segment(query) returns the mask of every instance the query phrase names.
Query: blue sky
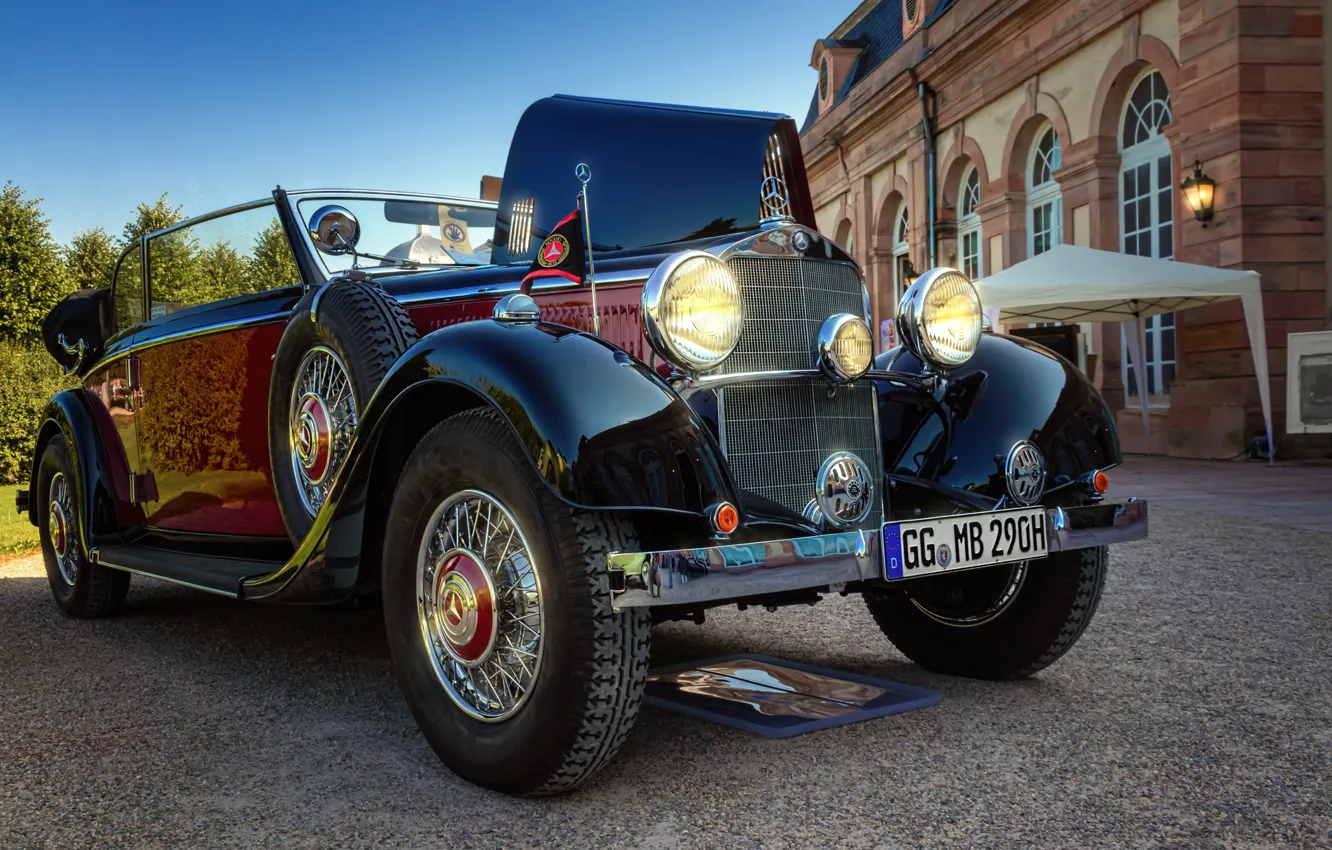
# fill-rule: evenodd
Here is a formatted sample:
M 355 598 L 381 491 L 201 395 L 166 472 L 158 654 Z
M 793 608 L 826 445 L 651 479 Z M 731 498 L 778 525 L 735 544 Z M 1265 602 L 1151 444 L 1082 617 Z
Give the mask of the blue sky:
M 511 133 L 523 109 L 532 101 L 555 92 L 785 112 L 803 120 L 816 78 L 807 63 L 815 40 L 828 34 L 856 5 L 855 0 L 622 0 L 473 0 L 469 2 L 340 2 L 114 3 L 81 1 L 74 3 L 6 3 L 5 49 L 0 56 L 0 181 L 13 180 L 30 196 L 42 196 L 55 238 L 64 243 L 76 230 L 100 225 L 117 235 L 136 204 L 166 192 L 191 215 L 266 195 L 278 183 L 290 188 L 341 186 L 411 190 L 475 196 L 482 173 L 502 174 Z

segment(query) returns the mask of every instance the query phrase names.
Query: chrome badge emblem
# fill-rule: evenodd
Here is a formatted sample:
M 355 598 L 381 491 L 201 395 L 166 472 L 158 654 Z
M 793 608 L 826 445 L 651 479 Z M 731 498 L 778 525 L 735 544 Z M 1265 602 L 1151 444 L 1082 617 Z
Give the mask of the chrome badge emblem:
M 1025 440 L 1017 443 L 1011 448 L 1005 461 L 1004 471 L 1008 493 L 1012 500 L 1021 505 L 1031 505 L 1039 501 L 1044 492 L 1046 475 L 1046 465 L 1043 455 L 1035 445 Z
M 789 203 L 789 194 L 784 181 L 777 177 L 767 177 L 761 185 L 761 203 L 766 217 L 786 216 Z
M 810 237 L 808 233 L 803 230 L 796 230 L 792 236 L 792 247 L 802 254 L 808 251 L 810 247 Z
M 874 489 L 870 469 L 860 458 L 850 452 L 837 452 L 827 458 L 820 468 L 817 479 L 817 504 L 822 516 L 829 524 L 839 527 L 845 527 L 861 521 L 868 515 L 872 506 Z

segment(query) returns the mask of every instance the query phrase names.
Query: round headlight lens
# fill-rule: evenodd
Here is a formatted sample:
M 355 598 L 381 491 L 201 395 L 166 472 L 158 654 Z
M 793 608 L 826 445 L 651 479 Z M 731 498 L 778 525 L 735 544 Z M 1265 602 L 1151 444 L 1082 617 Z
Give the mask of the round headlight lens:
M 960 366 L 973 355 L 979 343 L 982 330 L 982 306 L 977 290 L 964 275 L 953 269 L 939 268 L 922 275 L 905 293 L 899 310 L 898 321 L 906 346 L 919 356 L 936 366 L 946 368 Z
M 717 366 L 732 352 L 739 340 L 743 324 L 743 310 L 738 282 L 725 264 L 711 255 L 701 252 L 690 252 L 684 256 L 669 259 L 653 274 L 644 290 L 643 307 L 649 338 L 660 353 L 669 360 L 694 370 L 706 370 Z
M 818 339 L 820 357 L 824 367 L 843 380 L 854 380 L 862 376 L 869 369 L 872 359 L 872 343 L 870 330 L 864 320 L 853 315 L 844 313 L 835 315 L 826 320 L 821 328 Z

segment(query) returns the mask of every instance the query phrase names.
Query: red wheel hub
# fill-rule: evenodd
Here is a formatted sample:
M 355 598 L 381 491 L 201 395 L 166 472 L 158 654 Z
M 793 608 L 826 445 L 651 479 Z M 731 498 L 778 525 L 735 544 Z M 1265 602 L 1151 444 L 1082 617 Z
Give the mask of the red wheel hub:
M 322 481 L 329 469 L 331 452 L 331 421 L 325 404 L 319 396 L 310 394 L 303 399 L 294 424 L 295 448 L 299 460 L 311 483 L 316 484 Z
M 489 575 L 473 554 L 464 550 L 451 550 L 441 560 L 434 579 L 434 612 L 437 619 L 436 630 L 450 656 L 465 666 L 477 665 L 486 659 L 494 646 L 498 623 L 495 593 Z
M 54 552 L 60 557 L 64 557 L 67 543 L 67 525 L 62 506 L 57 502 L 52 502 L 49 514 L 49 531 Z

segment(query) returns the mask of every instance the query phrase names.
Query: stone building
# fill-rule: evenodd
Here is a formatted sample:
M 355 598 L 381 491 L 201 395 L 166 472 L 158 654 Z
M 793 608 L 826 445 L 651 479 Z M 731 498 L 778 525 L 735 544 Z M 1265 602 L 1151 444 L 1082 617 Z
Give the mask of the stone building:
M 1324 96 L 1327 67 L 1320 0 L 866 0 L 831 34 L 815 43 L 811 62 L 818 80 L 801 136 L 820 228 L 853 253 L 866 270 L 877 324 L 892 316 L 906 274 L 936 265 L 953 265 L 978 279 L 1063 242 L 1185 262 L 1254 270 L 1262 276 L 1278 448 L 1287 455 L 1326 452 L 1330 443 L 1313 437 L 1285 437 L 1286 334 L 1328 328 L 1332 309 L 1326 262 L 1327 145 Z M 1233 457 L 1262 426 L 1256 379 L 1238 300 L 1153 318 L 1147 333 L 1153 452 L 1190 457 Z M 1117 413 L 1126 451 L 1144 449 L 1136 382 L 1127 370 L 1118 324 L 1079 327 L 1079 356 Z M 1196 160 L 1217 183 L 1214 218 L 1206 227 L 1196 220 L 1178 187 Z

